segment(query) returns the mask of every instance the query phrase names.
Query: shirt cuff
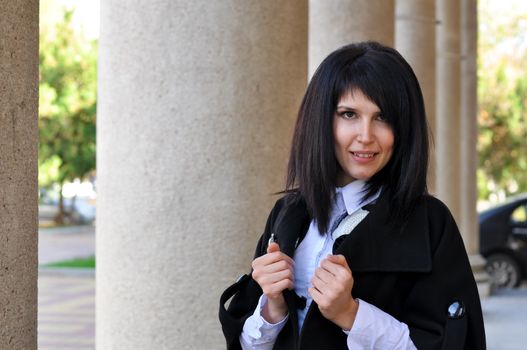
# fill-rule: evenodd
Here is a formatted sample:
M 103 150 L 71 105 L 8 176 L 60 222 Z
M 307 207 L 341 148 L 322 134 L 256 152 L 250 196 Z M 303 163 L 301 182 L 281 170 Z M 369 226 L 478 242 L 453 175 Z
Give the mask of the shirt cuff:
M 272 324 L 266 321 L 261 314 L 263 308 L 267 302 L 267 297 L 263 294 L 259 300 L 258 304 L 252 316 L 249 317 L 244 324 L 242 333 L 242 337 L 247 341 L 254 345 L 258 344 L 271 342 L 275 340 L 280 332 L 283 328 L 288 319 L 288 313 L 280 322 Z
M 352 327 L 349 331 L 343 330 L 348 336 L 347 342 L 349 349 L 393 349 L 416 350 L 415 346 L 410 338 L 408 326 L 404 323 L 399 321 L 390 315 L 371 304 L 357 298 L 359 305 L 357 314 Z

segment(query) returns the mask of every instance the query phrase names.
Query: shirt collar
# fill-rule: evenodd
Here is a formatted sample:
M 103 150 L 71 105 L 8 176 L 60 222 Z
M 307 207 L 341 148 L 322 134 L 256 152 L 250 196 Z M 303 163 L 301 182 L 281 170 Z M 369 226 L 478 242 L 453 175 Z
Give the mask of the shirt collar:
M 358 209 L 376 200 L 380 194 L 380 190 L 374 195 L 363 201 L 363 198 L 365 194 L 364 190 L 366 189 L 366 180 L 355 180 L 343 187 L 336 187 L 336 206 L 342 206 L 342 201 L 346 210 L 349 216 Z M 345 208 L 341 208 L 342 213 Z

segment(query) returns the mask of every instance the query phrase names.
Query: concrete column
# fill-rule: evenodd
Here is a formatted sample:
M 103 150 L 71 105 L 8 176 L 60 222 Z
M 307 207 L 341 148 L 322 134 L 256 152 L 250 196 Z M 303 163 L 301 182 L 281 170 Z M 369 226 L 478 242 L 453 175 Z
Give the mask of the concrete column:
M 253 1 L 163 0 L 154 2 L 109 0 L 101 3 L 98 121 L 97 304 L 97 348 L 103 349 L 224 349 L 224 343 L 217 316 L 220 292 L 241 274 L 249 272 L 256 242 L 263 230 L 267 215 L 277 197 L 271 194 L 282 189 L 294 120 L 307 82 L 307 4 L 306 0 L 278 1 Z
M 436 17 L 435 0 L 396 0 L 396 7 L 395 36 L 395 47 L 409 62 L 417 76 L 423 93 L 430 132 L 431 149 L 429 171 L 428 188 L 431 193 L 435 193 L 435 152 L 433 139 L 435 139 L 436 85 Z
M 37 349 L 37 274 L 38 256 L 37 251 L 38 229 L 38 186 L 37 182 L 38 132 L 38 0 L 7 1 L 0 0 L 0 84 L 0 349 Z
M 327 55 L 336 49 L 352 42 L 370 40 L 378 41 L 389 46 L 394 46 L 394 26 L 395 0 L 309 0 L 309 75 L 312 76 L 318 66 Z
M 461 145 L 461 174 L 460 191 L 462 195 L 460 200 L 461 206 L 461 215 L 460 228 L 481 295 L 486 297 L 490 292 L 489 277 L 484 270 L 485 259 L 479 254 L 479 230 L 477 210 L 477 174 L 478 155 L 476 147 L 477 143 L 477 115 L 478 111 L 477 98 L 477 0 L 461 0 L 461 51 L 462 55 L 461 68 L 461 131 L 462 135 L 460 139 Z
M 437 53 L 437 72 L 436 133 L 436 194 L 450 209 L 457 223 L 460 223 L 460 178 L 461 174 L 460 169 L 461 162 L 460 153 L 461 148 L 460 139 L 460 52 L 460 4 L 458 0 L 438 0 L 436 4 L 438 20 L 436 49 Z

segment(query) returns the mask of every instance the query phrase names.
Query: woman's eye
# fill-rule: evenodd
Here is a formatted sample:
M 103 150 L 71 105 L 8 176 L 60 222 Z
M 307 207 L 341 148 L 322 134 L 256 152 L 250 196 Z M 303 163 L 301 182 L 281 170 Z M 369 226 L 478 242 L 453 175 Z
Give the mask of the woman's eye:
M 344 118 L 349 119 L 354 118 L 356 116 L 355 112 L 347 111 L 341 114 Z
M 383 122 L 387 122 L 387 120 L 384 116 L 383 114 L 378 114 L 376 117 L 376 119 Z

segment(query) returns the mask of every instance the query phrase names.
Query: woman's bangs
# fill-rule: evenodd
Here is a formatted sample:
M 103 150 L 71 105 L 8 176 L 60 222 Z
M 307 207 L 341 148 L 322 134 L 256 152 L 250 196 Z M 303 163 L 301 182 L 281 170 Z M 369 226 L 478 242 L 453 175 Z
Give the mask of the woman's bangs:
M 395 118 L 395 110 L 393 104 L 388 102 L 393 100 L 393 98 L 397 98 L 396 92 L 386 80 L 379 71 L 367 63 L 357 59 L 351 66 L 347 66 L 337 78 L 333 95 L 335 99 L 334 103 L 335 109 L 341 97 L 349 92 L 360 91 L 371 101 L 377 105 L 382 112 L 389 123 L 392 123 Z

